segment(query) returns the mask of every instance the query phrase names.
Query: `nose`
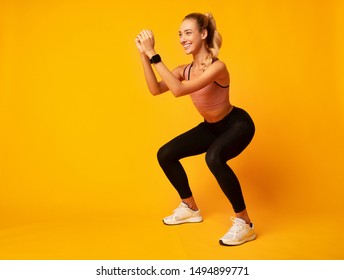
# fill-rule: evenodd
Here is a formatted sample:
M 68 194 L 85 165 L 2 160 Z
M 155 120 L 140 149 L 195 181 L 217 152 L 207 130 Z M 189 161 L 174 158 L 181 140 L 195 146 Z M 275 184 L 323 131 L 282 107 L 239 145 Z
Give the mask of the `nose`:
M 180 36 L 180 43 L 184 43 L 185 41 L 184 35 L 182 33 Z

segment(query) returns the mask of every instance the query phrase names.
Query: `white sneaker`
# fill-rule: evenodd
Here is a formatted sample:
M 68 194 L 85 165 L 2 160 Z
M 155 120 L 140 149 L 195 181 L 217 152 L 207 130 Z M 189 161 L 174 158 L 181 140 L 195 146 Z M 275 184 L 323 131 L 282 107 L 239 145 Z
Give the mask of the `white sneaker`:
M 238 218 L 234 218 L 232 217 L 231 219 L 233 223 L 232 227 L 229 230 L 219 241 L 221 245 L 225 245 L 229 246 L 234 245 L 239 245 L 244 243 L 248 241 L 254 240 L 256 238 L 256 234 L 253 228 L 253 224 L 251 223 L 250 225 L 246 223 L 243 219 Z
M 181 202 L 179 206 L 173 212 L 173 214 L 169 216 L 164 218 L 163 221 L 166 225 L 175 225 L 185 223 L 194 223 L 200 222 L 204 221 L 200 213 L 200 210 L 196 210 L 196 211 L 189 208 L 187 204 L 183 202 Z

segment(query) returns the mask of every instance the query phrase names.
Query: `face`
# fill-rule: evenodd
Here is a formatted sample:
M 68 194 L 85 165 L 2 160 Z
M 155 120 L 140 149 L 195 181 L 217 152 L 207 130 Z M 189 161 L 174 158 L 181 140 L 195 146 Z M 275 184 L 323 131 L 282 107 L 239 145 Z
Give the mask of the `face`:
M 197 23 L 194 19 L 187 19 L 182 22 L 179 32 L 180 41 L 186 53 L 187 54 L 191 54 L 196 52 L 199 51 L 203 44 L 204 40 L 206 37 L 206 30 L 205 30 L 201 33 L 199 30 Z

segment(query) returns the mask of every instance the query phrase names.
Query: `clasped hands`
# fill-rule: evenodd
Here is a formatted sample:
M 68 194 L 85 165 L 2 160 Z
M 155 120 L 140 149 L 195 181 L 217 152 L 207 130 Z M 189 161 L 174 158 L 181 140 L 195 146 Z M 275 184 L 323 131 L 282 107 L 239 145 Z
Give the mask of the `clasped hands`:
M 152 31 L 150 30 L 144 29 L 136 36 L 135 41 L 137 47 L 140 53 L 144 54 L 149 58 L 150 58 L 157 53 L 155 51 L 154 49 L 155 43 L 154 35 Z

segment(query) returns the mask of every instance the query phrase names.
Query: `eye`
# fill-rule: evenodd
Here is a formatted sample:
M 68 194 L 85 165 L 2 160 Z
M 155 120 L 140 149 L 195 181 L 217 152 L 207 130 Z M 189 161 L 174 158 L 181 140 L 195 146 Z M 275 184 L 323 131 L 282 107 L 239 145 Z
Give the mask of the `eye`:
M 188 36 L 189 36 L 193 33 L 191 31 L 187 31 L 186 34 Z

